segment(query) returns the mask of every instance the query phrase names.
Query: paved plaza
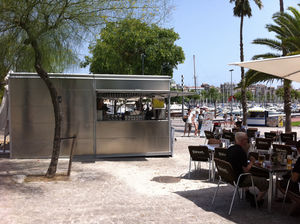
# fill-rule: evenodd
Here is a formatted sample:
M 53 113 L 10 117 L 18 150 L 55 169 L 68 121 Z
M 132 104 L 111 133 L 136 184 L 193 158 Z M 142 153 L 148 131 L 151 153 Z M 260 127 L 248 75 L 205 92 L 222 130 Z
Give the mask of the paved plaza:
M 203 163 L 201 171 L 193 172 L 189 180 L 187 175 L 189 162 L 188 145 L 204 144 L 204 138 L 194 137 L 183 137 L 183 122 L 178 119 L 172 121 L 172 125 L 175 129 L 174 156 L 170 157 L 131 158 L 111 159 L 90 159 L 86 158 L 76 159 L 73 163 L 71 178 L 59 178 L 54 181 L 30 181 L 25 175 L 39 175 L 47 170 L 49 160 L 31 159 L 32 160 L 0 159 L 0 193 L 1 197 L 0 204 L 0 223 L 7 224 L 14 223 L 18 224 L 27 223 L 113 223 L 139 224 L 154 223 L 253 223 L 300 223 L 300 217 L 293 217 L 287 216 L 287 212 L 281 211 L 281 204 L 274 202 L 271 214 L 268 212 L 265 203 L 264 208 L 258 210 L 251 208 L 245 200 L 236 200 L 231 216 L 227 215 L 233 191 L 233 187 L 222 185 L 213 207 L 210 206 L 212 196 L 218 184 L 207 181 L 208 175 L 208 166 Z M 58 174 L 66 173 L 68 163 L 68 159 L 61 159 L 59 163 Z M 271 129 L 264 127 L 259 130 L 263 132 Z M 293 128 L 298 131 L 300 137 L 300 128 Z

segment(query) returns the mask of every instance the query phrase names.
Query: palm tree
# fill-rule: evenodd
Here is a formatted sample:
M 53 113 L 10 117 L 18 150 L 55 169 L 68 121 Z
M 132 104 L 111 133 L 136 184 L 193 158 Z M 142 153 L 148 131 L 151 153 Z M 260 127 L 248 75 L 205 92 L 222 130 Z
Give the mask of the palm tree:
M 220 94 L 217 88 L 213 87 L 211 87 L 207 92 L 207 94 L 211 100 L 211 101 L 214 105 L 214 115 L 216 118 L 216 105 L 217 101 L 220 97 Z
M 271 32 L 274 32 L 276 39 L 260 38 L 254 40 L 253 43 L 256 44 L 267 46 L 278 52 L 276 53 L 267 53 L 253 56 L 253 59 L 261 59 L 278 57 L 287 55 L 298 54 L 300 53 L 300 13 L 297 9 L 293 7 L 289 7 L 288 10 L 293 14 L 284 13 L 282 11 L 273 15 L 273 19 L 276 24 L 270 24 L 265 27 Z M 285 131 L 290 133 L 291 129 L 291 81 L 284 78 L 284 108 L 286 119 Z M 245 82 L 245 86 L 248 86 L 254 83 L 265 81 L 271 81 L 279 78 L 271 75 L 249 70 L 246 75 Z
M 251 9 L 249 0 L 230 0 L 230 3 L 234 3 L 235 5 L 233 9 L 233 15 L 241 18 L 240 25 L 240 61 L 243 62 L 244 60 L 243 39 L 243 29 L 244 17 L 247 16 L 250 18 L 252 15 L 252 11 Z M 244 84 L 244 80 L 245 72 L 243 67 L 241 67 L 241 90 L 242 100 L 241 100 L 243 112 L 243 124 L 246 125 L 247 123 L 247 109 L 246 92 L 246 88 Z M 263 6 L 261 0 L 253 0 L 260 10 Z

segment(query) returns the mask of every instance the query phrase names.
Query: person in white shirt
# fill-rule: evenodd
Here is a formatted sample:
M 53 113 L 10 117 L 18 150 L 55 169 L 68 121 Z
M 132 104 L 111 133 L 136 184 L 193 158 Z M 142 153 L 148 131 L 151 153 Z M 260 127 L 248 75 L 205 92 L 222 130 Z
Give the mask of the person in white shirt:
M 194 135 L 197 136 L 198 132 L 198 119 L 199 113 L 196 109 L 196 113 L 193 114 L 192 121 L 193 125 L 195 129 Z
M 188 128 L 188 136 L 190 136 L 191 129 L 192 125 L 193 121 L 192 123 L 193 113 L 191 113 L 191 110 L 189 110 L 187 116 L 188 116 L 185 124 L 184 135 L 184 137 Z

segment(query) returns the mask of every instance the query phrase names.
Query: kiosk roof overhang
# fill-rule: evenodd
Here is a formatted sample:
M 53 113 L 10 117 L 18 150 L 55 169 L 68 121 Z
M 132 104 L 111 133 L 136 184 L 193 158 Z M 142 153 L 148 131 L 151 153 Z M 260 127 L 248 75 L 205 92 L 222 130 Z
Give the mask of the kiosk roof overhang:
M 108 80 L 106 79 L 113 80 L 132 80 L 130 79 L 139 80 L 171 80 L 171 76 L 151 75 L 136 75 L 116 74 L 93 74 L 73 73 L 48 73 L 48 74 L 50 78 L 65 79 L 97 79 Z M 39 78 L 39 77 L 37 73 L 29 72 L 16 72 L 10 71 L 8 74 L 10 79 L 11 78 Z
M 78 74 L 70 73 L 72 74 L 64 73 L 48 73 L 50 79 L 61 80 L 61 82 L 68 81 L 68 82 L 75 81 L 78 85 L 82 84 L 83 86 L 85 81 L 88 81 L 94 84 L 89 84 L 92 89 L 98 92 L 120 92 L 127 93 L 125 92 L 156 93 L 170 93 L 170 82 L 171 78 L 170 76 L 150 75 L 137 75 L 103 74 Z M 41 78 L 36 73 L 20 72 L 9 72 L 8 79 L 37 79 Z
M 300 82 L 300 55 L 296 55 L 292 56 L 288 56 L 275 58 L 259 60 L 256 60 L 244 62 L 239 62 L 228 64 L 230 65 L 234 65 L 250 69 L 269 74 L 276 76 L 280 78 L 288 79 L 293 81 Z

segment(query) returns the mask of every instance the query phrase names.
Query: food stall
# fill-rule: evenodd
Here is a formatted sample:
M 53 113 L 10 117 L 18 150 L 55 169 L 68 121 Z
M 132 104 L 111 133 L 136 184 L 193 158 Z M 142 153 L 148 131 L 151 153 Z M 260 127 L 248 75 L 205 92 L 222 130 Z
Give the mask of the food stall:
M 77 135 L 74 152 L 74 156 L 85 155 L 100 157 L 145 156 L 172 156 L 172 140 L 169 109 L 170 105 L 170 76 L 117 75 L 77 74 L 48 74 L 57 89 L 61 102 L 62 118 L 62 139 Z M 49 93 L 45 85 L 36 73 L 17 73 L 11 72 L 8 77 L 9 90 L 10 90 L 9 105 L 10 117 L 9 121 L 10 137 L 10 152 L 12 158 L 48 158 L 51 154 L 54 129 L 54 118 L 53 109 Z M 72 142 L 66 139 L 61 142 L 61 156 L 68 156 Z

